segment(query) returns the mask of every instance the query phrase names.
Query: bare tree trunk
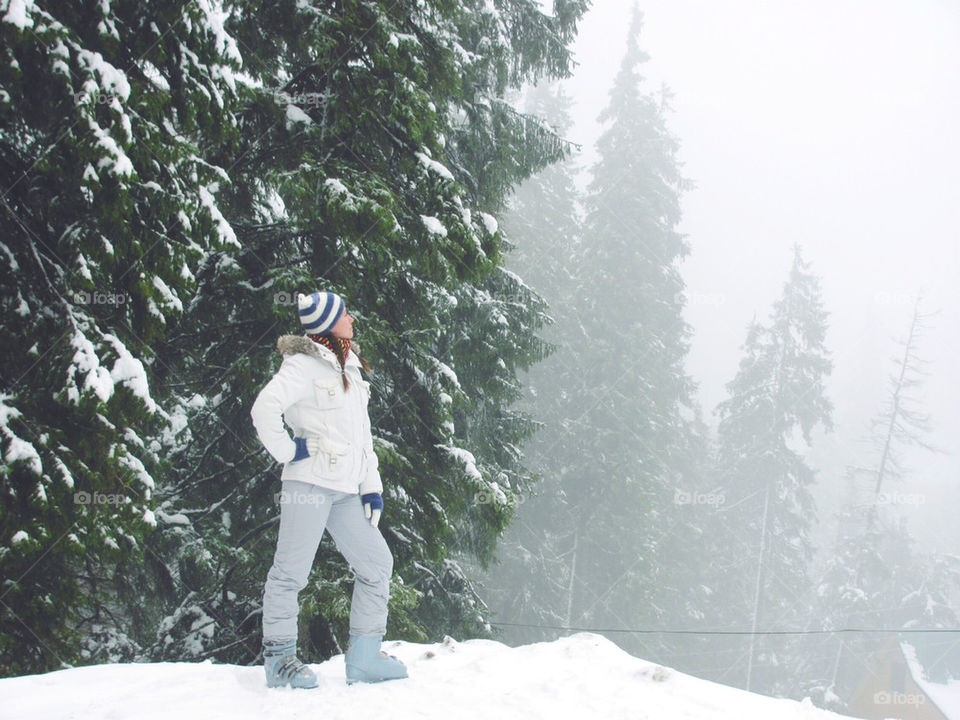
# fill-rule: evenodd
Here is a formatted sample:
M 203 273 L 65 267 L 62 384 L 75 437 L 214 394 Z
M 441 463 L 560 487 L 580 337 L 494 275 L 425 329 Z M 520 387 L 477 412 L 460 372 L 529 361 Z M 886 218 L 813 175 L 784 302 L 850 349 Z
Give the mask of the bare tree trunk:
M 574 544 L 572 552 L 571 568 L 567 594 L 567 605 L 565 623 L 565 627 L 570 627 L 572 622 L 573 602 L 575 579 L 576 579 L 579 536 L 579 523 L 575 529 Z
M 752 678 L 753 664 L 760 608 L 760 601 L 764 561 L 766 546 L 766 530 L 768 518 L 770 487 L 766 486 L 763 517 L 761 532 L 761 541 L 755 586 L 754 608 L 750 640 L 750 645 L 746 683 L 746 690 L 750 692 Z
M 877 474 L 877 481 L 875 493 L 879 495 L 881 488 L 889 456 L 895 426 L 900 414 L 900 398 L 909 362 L 909 357 L 913 347 L 917 326 L 919 308 L 916 304 L 914 311 L 907 340 L 905 344 L 903 357 L 900 364 L 900 371 L 893 395 L 893 406 L 888 426 L 883 450 Z
M 900 362 L 899 373 L 893 388 L 892 405 L 884 439 L 884 445 L 876 475 L 876 483 L 874 501 L 868 516 L 867 529 L 872 530 L 877 517 L 877 506 L 882 486 L 887 474 L 896 428 L 902 417 L 901 394 L 905 386 L 907 372 L 910 367 L 910 357 L 914 347 L 920 318 L 918 297 L 915 306 L 907 338 L 905 342 L 903 356 Z

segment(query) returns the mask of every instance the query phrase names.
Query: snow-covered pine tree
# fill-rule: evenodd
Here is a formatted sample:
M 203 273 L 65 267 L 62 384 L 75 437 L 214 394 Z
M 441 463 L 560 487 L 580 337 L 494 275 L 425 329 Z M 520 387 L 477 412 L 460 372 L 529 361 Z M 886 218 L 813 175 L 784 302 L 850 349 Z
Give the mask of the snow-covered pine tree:
M 216 151 L 227 152 L 236 130 L 224 108 L 238 64 L 237 49 L 220 35 L 220 2 L 188 3 L 160 0 L 149 3 L 0 3 L 0 183 L 3 224 L 0 271 L 0 430 L 3 436 L 0 469 L 0 674 L 37 672 L 83 661 L 128 658 L 138 650 L 135 636 L 150 627 L 149 604 L 141 600 L 143 568 L 153 561 L 143 543 L 155 524 L 153 491 L 165 470 L 164 453 L 182 425 L 174 404 L 156 379 L 166 372 L 158 354 L 195 287 L 194 267 L 210 251 L 235 251 L 236 239 L 223 231 L 215 196 L 225 174 L 217 165 Z
M 547 126 L 514 110 L 504 99 L 508 89 L 539 76 L 568 73 L 568 44 L 585 3 L 557 2 L 548 16 L 531 0 L 464 3 L 375 2 L 309 3 L 288 1 L 268 6 L 239 2 L 226 27 L 243 52 L 244 68 L 254 81 L 239 121 L 245 144 L 232 160 L 224 210 L 243 249 L 208 257 L 198 273 L 200 284 L 169 355 L 183 357 L 176 374 L 189 380 L 180 390 L 195 440 L 174 457 L 173 483 L 159 491 L 172 523 L 165 533 L 163 556 L 171 577 L 191 576 L 152 651 L 166 655 L 253 660 L 258 646 L 260 592 L 273 547 L 277 469 L 257 447 L 247 413 L 253 396 L 280 362 L 273 347 L 277 333 L 299 331 L 292 303 L 295 292 L 322 287 L 342 293 L 357 321 L 357 343 L 374 368 L 371 412 L 388 507 L 382 526 L 396 557 L 391 633 L 413 638 L 488 632 L 479 597 L 457 560 L 464 554 L 485 561 L 513 509 L 510 497 L 529 481 L 516 449 L 532 425 L 508 406 L 519 395 L 516 373 L 540 357 L 542 310 L 522 281 L 502 267 L 501 237 L 494 217 L 512 186 L 559 155 L 564 145 Z M 330 656 L 345 636 L 349 573 L 338 557 L 324 548 L 303 605 L 320 613 L 301 636 L 308 657 Z M 477 497 L 505 497 L 505 502 L 479 503 Z
M 665 86 L 655 93 L 642 92 L 642 67 L 649 57 L 638 45 L 644 16 L 635 8 L 623 62 L 600 120 L 608 126 L 598 142 L 599 159 L 591 171 L 581 266 L 583 377 L 581 381 L 585 414 L 578 416 L 577 445 L 582 449 L 579 476 L 568 493 L 571 505 L 581 510 L 582 575 L 572 584 L 580 590 L 580 618 L 626 628 L 677 627 L 702 616 L 698 571 L 706 560 L 700 546 L 695 513 L 677 499 L 678 493 L 700 485 L 704 454 L 700 411 L 693 398 L 695 385 L 684 369 L 691 331 L 682 315 L 685 300 L 679 266 L 690 247 L 677 229 L 681 218 L 680 196 L 693 185 L 682 175 L 678 141 L 667 128 L 670 92 Z M 620 635 L 614 638 L 630 651 L 662 657 L 679 649 L 664 636 Z
M 554 425 L 540 442 L 542 456 L 535 454 L 530 462 L 541 474 L 556 477 L 557 493 L 565 511 L 557 517 L 543 516 L 544 527 L 536 527 L 555 547 L 525 548 L 554 558 L 562 541 L 567 574 L 560 601 L 552 597 L 545 606 L 574 626 L 631 628 L 658 624 L 665 608 L 653 601 L 682 561 L 660 555 L 669 540 L 690 535 L 683 528 L 686 518 L 673 503 L 675 489 L 687 483 L 693 418 L 692 383 L 682 368 L 690 331 L 681 316 L 683 284 L 677 267 L 688 247 L 676 228 L 680 218 L 679 196 L 687 184 L 680 172 L 677 140 L 666 130 L 666 98 L 643 93 L 640 67 L 648 58 L 638 45 L 643 16 L 635 11 L 629 30 L 627 50 L 601 119 L 607 126 L 598 143 L 599 158 L 592 170 L 582 239 L 565 268 L 571 277 L 551 314 L 557 321 L 557 369 L 543 389 L 551 391 L 556 414 L 547 419 Z M 618 634 L 612 638 L 636 652 L 645 649 L 637 639 Z
M 495 621 L 511 624 L 500 627 L 503 639 L 514 644 L 557 638 L 559 631 L 544 628 L 563 626 L 569 621 L 566 614 L 570 575 L 569 557 L 574 537 L 562 491 L 562 470 L 554 460 L 564 441 L 565 428 L 556 419 L 571 415 L 570 397 L 556 381 L 567 376 L 571 362 L 577 362 L 567 339 L 577 320 L 573 262 L 580 239 L 580 197 L 575 183 L 576 161 L 571 158 L 552 164 L 522 184 L 511 197 L 509 209 L 501 219 L 501 229 L 511 246 L 506 265 L 524 279 L 548 307 L 552 322 L 540 334 L 550 348 L 560 348 L 521 376 L 526 391 L 521 406 L 541 427 L 521 448 L 537 484 L 518 499 L 522 501 L 498 550 L 498 561 L 484 577 L 485 595 Z M 562 138 L 568 136 L 572 123 L 572 100 L 564 93 L 562 83 L 542 83 L 527 90 L 524 103 L 526 113 L 545 119 Z
M 814 549 L 809 533 L 816 516 L 810 489 L 815 475 L 801 453 L 815 427 L 832 428 L 832 406 L 825 394 L 824 381 L 833 368 L 825 343 L 827 313 L 823 309 L 819 282 L 796 246 L 789 276 L 767 325 L 754 321 L 750 323 L 737 375 L 727 386 L 729 397 L 716 408 L 719 418 L 716 474 L 725 494 L 725 504 L 708 533 L 713 543 L 714 573 L 709 582 L 714 591 L 713 627 L 758 631 L 796 629 L 806 621 L 811 600 L 808 567 Z M 782 639 L 753 636 L 736 642 L 731 651 L 739 662 L 714 664 L 724 667 L 723 681 L 773 693 L 779 681 L 789 674 L 789 642 Z

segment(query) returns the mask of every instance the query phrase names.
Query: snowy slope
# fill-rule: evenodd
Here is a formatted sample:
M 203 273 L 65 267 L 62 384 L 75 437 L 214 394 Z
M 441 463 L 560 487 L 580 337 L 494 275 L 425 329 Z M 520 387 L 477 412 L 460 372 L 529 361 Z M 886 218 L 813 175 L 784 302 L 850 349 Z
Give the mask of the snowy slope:
M 146 720 L 284 719 L 339 720 L 439 718 L 463 720 L 513 718 L 633 720 L 834 720 L 842 716 L 817 709 L 812 704 L 768 698 L 686 676 L 630 656 L 599 635 L 579 634 L 556 641 L 513 648 L 493 641 L 473 640 L 460 643 L 451 640 L 438 644 L 389 643 L 388 650 L 408 664 L 411 678 L 377 685 L 345 685 L 342 655 L 313 667 L 320 675 L 320 686 L 314 690 L 266 689 L 261 667 L 181 663 L 102 665 L 0 680 L 0 718 Z

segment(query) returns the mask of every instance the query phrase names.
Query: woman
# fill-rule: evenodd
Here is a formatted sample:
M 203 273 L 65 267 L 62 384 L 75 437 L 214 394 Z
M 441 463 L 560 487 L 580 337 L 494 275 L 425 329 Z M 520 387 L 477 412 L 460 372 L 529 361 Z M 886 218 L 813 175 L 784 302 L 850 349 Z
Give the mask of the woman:
M 284 357 L 281 367 L 260 392 L 250 412 L 260 440 L 275 459 L 284 464 L 282 475 L 281 514 L 276 553 L 266 581 L 263 603 L 263 648 L 267 685 L 311 688 L 317 685 L 316 675 L 296 657 L 298 594 L 305 586 L 325 527 L 356 575 L 350 613 L 350 639 L 345 657 L 347 684 L 407 677 L 404 664 L 379 650 L 386 626 L 389 585 L 393 563 L 391 552 L 377 527 L 383 506 L 382 488 L 367 409 L 370 385 L 360 377 L 360 367 L 369 372 L 369 365 L 350 349 L 354 318 L 347 313 L 342 298 L 331 292 L 298 295 L 299 315 L 306 336 L 288 335 L 279 337 L 277 347 Z M 292 440 L 284 427 L 284 420 L 294 432 Z

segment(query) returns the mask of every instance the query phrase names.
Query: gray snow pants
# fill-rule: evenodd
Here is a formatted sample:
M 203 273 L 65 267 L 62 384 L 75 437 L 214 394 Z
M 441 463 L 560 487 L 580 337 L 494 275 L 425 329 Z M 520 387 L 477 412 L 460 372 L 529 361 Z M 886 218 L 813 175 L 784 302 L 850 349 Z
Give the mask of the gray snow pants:
M 280 527 L 273 564 L 267 576 L 263 599 L 263 636 L 265 640 L 297 638 L 298 594 L 305 587 L 324 529 L 328 530 L 338 549 L 356 574 L 350 614 L 350 634 L 358 636 L 381 636 L 385 635 L 390 582 L 393 566 L 392 555 L 381 533 L 365 517 L 359 495 L 339 492 L 301 481 L 284 481 L 282 486 Z

